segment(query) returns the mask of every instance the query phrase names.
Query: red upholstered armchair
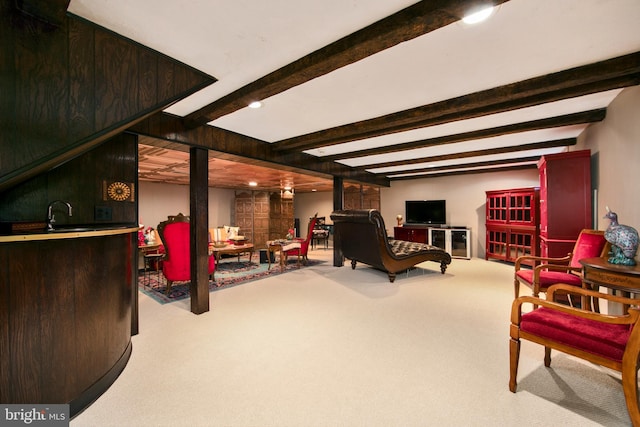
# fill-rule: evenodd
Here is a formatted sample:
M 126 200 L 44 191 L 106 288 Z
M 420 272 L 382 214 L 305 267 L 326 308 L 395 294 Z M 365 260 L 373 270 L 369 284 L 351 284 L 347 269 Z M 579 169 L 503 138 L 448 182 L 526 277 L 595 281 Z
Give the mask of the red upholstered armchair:
M 166 293 L 168 296 L 173 282 L 177 282 L 190 281 L 191 266 L 190 249 L 190 226 L 189 217 L 179 214 L 176 216 L 170 216 L 168 220 L 160 223 L 158 226 L 158 230 L 165 249 L 165 253 L 162 264 L 162 271 L 167 281 L 167 286 Z M 208 273 L 212 278 L 215 270 L 215 259 L 212 253 L 208 255 Z
M 621 372 L 623 390 L 629 415 L 634 426 L 640 426 L 640 413 L 638 405 L 638 386 L 637 381 L 638 361 L 640 353 L 640 312 L 637 307 L 638 300 L 598 292 L 564 284 L 548 287 L 546 300 L 529 296 L 518 297 L 513 303 L 511 314 L 510 341 L 510 373 L 509 390 L 515 393 L 517 386 L 517 374 L 521 340 L 529 341 L 545 346 L 544 365 L 550 368 L 551 360 L 551 350 L 554 349 L 605 367 Z M 568 293 L 584 299 L 603 299 L 617 303 L 634 306 L 624 315 L 606 315 L 572 307 L 553 302 L 555 294 Z M 523 313 L 523 305 L 537 308 L 527 313 Z
M 302 257 L 303 263 L 306 265 L 308 261 L 307 255 L 310 241 L 313 236 L 313 230 L 315 226 L 317 219 L 317 212 L 310 220 L 307 235 L 305 239 L 296 239 L 301 243 L 301 247 L 288 250 L 284 252 L 285 257 L 291 256 L 295 256 Z
M 519 295 L 520 283 L 532 288 L 533 296 L 539 296 L 539 292 L 545 292 L 549 286 L 558 283 L 564 283 L 580 287 L 582 286 L 582 266 L 579 261 L 585 258 L 605 256 L 608 252 L 610 246 L 604 237 L 604 231 L 583 229 L 577 239 L 573 251 L 563 258 L 547 258 L 531 256 L 523 256 L 518 258 L 515 263 L 514 287 L 516 299 Z M 520 269 L 525 262 L 533 262 L 535 267 L 531 269 Z

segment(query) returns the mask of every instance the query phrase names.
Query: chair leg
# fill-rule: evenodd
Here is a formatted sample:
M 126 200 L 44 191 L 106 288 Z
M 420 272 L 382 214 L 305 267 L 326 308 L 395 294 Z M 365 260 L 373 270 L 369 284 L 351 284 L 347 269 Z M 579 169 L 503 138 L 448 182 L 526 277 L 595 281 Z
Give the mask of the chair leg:
M 167 286 L 166 295 L 169 295 L 172 284 L 172 281 L 168 280 L 167 281 Z
M 636 367 L 632 367 L 632 369 L 626 371 L 623 367 L 622 382 L 626 405 L 631 420 L 633 425 L 636 426 L 640 425 L 640 410 L 638 406 L 638 396 L 637 379 L 638 379 Z
M 440 266 L 441 274 L 445 274 L 447 267 L 447 265 L 443 260 L 440 264 Z
M 551 361 L 551 348 L 545 346 L 545 350 L 544 363 L 545 367 L 550 367 Z
M 520 347 L 520 343 L 519 339 L 511 337 L 509 346 L 510 348 L 510 373 L 509 388 L 511 392 L 515 393 L 517 388 L 517 375 L 519 360 Z
M 517 298 L 519 297 L 520 283 L 517 279 L 514 279 L 514 292 L 515 298 Z
M 639 350 L 637 341 L 634 339 L 628 344 L 623 357 L 621 374 L 623 390 L 626 404 L 629 415 L 632 422 L 633 426 L 640 426 L 640 410 L 638 402 L 638 378 Z

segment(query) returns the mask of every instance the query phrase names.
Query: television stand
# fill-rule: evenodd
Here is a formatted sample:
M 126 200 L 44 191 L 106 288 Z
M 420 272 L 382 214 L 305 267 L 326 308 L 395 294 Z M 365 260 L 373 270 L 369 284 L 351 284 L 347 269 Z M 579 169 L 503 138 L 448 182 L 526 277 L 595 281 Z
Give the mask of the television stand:
M 418 225 L 406 224 L 404 226 L 394 227 L 394 239 L 428 244 L 434 246 L 442 248 L 454 258 L 471 259 L 470 236 L 471 229 L 464 227 L 457 227 L 439 226 L 422 224 Z

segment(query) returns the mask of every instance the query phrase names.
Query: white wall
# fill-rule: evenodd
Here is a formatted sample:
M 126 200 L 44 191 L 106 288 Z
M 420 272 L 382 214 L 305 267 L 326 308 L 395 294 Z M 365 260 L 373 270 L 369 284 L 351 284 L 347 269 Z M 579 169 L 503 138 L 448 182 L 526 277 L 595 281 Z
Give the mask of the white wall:
M 609 224 L 608 220 L 603 220 L 607 206 L 618 215 L 619 222 L 640 229 L 640 86 L 623 90 L 608 107 L 606 117 L 602 122 L 589 126 L 580 136 L 578 142 L 579 149 L 591 149 L 592 161 L 593 186 L 597 191 L 597 229 L 605 230 Z
M 327 224 L 331 223 L 330 215 L 333 210 L 333 192 L 311 192 L 309 193 L 296 193 L 294 197 L 294 217 L 300 219 L 300 225 L 301 229 L 298 234 L 302 237 L 306 237 L 309 218 L 317 213 L 319 218 L 324 216 Z
M 471 256 L 485 258 L 485 214 L 486 191 L 539 186 L 539 177 L 537 168 L 526 170 L 441 177 L 396 181 L 392 182 L 391 187 L 381 189 L 381 213 L 384 219 L 388 234 L 393 235 L 393 227 L 397 225 L 396 217 L 399 213 L 405 217 L 405 200 L 446 200 L 447 224 L 451 226 L 465 226 L 471 229 Z
M 139 223 L 156 228 L 159 223 L 166 220 L 169 215 L 175 215 L 179 213 L 189 216 L 190 210 L 189 186 L 139 181 Z M 231 225 L 231 216 L 234 204 L 235 194 L 234 190 L 214 188 L 209 188 L 209 228 L 225 225 Z

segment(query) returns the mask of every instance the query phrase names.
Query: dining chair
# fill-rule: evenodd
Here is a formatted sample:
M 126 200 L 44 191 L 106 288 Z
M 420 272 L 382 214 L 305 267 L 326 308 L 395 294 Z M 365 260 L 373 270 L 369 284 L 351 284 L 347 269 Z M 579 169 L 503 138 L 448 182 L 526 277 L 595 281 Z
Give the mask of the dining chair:
M 310 220 L 307 235 L 305 239 L 297 239 L 300 243 L 300 248 L 294 248 L 283 252 L 285 259 L 289 256 L 296 256 L 301 257 L 304 265 L 307 265 L 308 261 L 308 257 L 307 257 L 310 241 L 313 237 L 313 230 L 315 226 L 317 219 L 317 212 Z

